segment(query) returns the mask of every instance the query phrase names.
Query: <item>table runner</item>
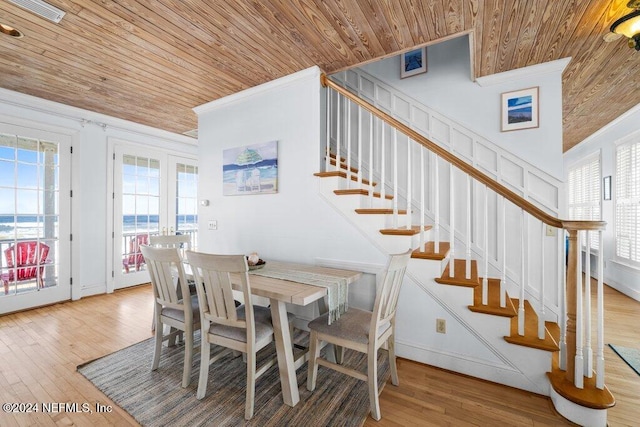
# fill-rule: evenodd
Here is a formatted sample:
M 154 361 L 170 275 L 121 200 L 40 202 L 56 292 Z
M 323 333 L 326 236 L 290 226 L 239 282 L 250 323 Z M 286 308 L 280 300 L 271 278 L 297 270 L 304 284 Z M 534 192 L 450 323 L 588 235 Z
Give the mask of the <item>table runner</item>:
M 315 286 L 323 287 L 327 289 L 327 294 L 329 314 L 328 319 L 329 324 L 339 319 L 341 314 L 344 314 L 348 308 L 348 288 L 347 279 L 324 274 L 314 273 L 302 270 L 297 270 L 290 267 L 280 268 L 276 266 L 266 265 L 263 268 L 250 271 L 250 274 L 279 279 L 297 282 Z

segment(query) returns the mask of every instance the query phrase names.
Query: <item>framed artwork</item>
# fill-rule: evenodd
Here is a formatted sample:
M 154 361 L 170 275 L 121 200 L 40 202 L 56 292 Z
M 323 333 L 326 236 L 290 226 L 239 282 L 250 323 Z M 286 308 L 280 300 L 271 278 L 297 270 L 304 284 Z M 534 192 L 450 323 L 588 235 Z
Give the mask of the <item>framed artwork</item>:
M 539 127 L 539 103 L 538 101 L 539 87 L 535 87 L 516 91 L 501 93 L 501 131 L 508 131 L 535 128 Z
M 223 196 L 277 193 L 277 169 L 278 165 L 277 150 L 277 140 L 268 142 L 238 147 L 223 150 Z
M 407 52 L 401 53 L 401 78 L 409 77 L 418 74 L 427 72 L 426 46 L 418 49 Z
M 607 176 L 603 178 L 603 196 L 604 200 L 611 200 L 611 176 Z

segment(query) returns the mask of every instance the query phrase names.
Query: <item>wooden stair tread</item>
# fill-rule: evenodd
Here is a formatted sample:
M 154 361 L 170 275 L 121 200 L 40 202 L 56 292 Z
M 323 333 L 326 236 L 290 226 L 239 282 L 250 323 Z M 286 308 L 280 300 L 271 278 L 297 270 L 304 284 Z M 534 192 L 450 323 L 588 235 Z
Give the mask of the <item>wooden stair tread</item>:
M 596 387 L 596 376 L 594 375 L 590 378 L 584 377 L 584 387 L 581 389 L 576 388 L 566 377 L 566 372 L 554 367 L 551 372 L 546 373 L 554 390 L 563 397 L 582 406 L 599 410 L 611 408 L 615 405 L 615 398 L 606 386 L 601 390 Z
M 319 178 L 334 177 L 336 176 L 347 179 L 347 174 L 345 171 L 339 170 L 338 171 L 334 171 L 320 172 L 314 173 L 314 176 L 321 177 Z M 367 180 L 363 178 L 361 181 L 363 183 L 361 184 L 375 186 L 378 184 L 376 183 L 371 183 Z M 351 175 L 351 180 L 357 182 L 357 176 Z
M 460 286 L 473 287 L 478 286 L 479 282 L 478 283 L 477 260 L 471 260 L 471 273 L 470 278 L 465 278 L 466 268 L 466 260 L 462 259 L 454 259 L 454 276 L 450 278 L 449 274 L 451 262 L 448 263 L 441 277 L 435 279 L 436 283 Z
M 511 326 L 510 335 L 503 338 L 510 343 L 548 351 L 558 351 L 559 347 L 555 339 L 552 337 L 547 328 L 545 328 L 545 338 L 542 340 L 538 338 L 538 316 L 528 300 L 524 300 L 525 310 L 525 327 L 524 336 L 518 335 L 518 317 L 516 316 L 511 319 Z M 519 302 L 519 299 L 510 299 L 517 314 Z
M 339 195 L 358 195 L 369 196 L 369 191 L 365 189 L 345 189 L 341 190 L 334 190 L 334 194 Z M 373 192 L 373 197 L 376 198 L 381 198 L 381 194 L 378 192 Z M 387 200 L 391 200 L 393 199 L 393 195 L 385 194 L 385 199 Z
M 415 235 L 420 233 L 420 226 L 413 226 L 409 229 L 408 230 L 406 226 L 393 229 L 383 229 L 379 232 L 384 235 L 389 235 L 410 236 Z M 429 225 L 424 227 L 424 232 L 429 230 L 433 227 Z
M 392 214 L 394 213 L 393 209 L 373 208 L 362 208 L 354 210 L 359 214 Z M 405 210 L 398 210 L 398 214 L 403 215 L 404 215 L 408 212 Z
M 423 259 L 434 260 L 442 260 L 447 257 L 450 247 L 450 242 L 439 242 L 439 250 L 437 253 L 435 250 L 435 242 L 430 241 L 425 244 L 424 250 L 417 249 L 412 252 L 411 258 Z
M 472 311 L 485 314 L 507 317 L 513 317 L 517 315 L 517 312 L 511 303 L 507 293 L 505 291 L 506 299 L 506 307 L 500 307 L 500 279 L 488 278 L 488 305 L 482 305 L 482 277 L 479 280 L 480 285 L 474 289 L 474 304 L 467 307 Z
M 348 169 L 347 166 L 346 162 L 342 161 L 340 163 L 340 169 L 349 170 L 353 173 L 356 173 L 356 175 L 359 171 L 359 169 L 352 166 Z M 330 160 L 330 164 L 334 166 L 336 166 L 336 162 L 335 158 L 331 158 Z

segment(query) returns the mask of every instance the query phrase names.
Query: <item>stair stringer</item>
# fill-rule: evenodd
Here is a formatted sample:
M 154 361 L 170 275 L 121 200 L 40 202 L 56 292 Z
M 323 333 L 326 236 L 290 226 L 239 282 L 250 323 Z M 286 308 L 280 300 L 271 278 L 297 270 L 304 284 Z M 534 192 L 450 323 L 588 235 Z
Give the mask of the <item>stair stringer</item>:
M 412 259 L 406 273 L 417 288 L 459 325 L 464 334 L 477 345 L 475 351 L 489 352 L 494 357 L 479 359 L 472 353 L 465 354 L 441 347 L 430 347 L 430 338 L 417 342 L 405 338 L 412 335 L 408 329 L 413 321 L 397 325 L 397 350 L 399 356 L 506 385 L 544 395 L 549 395 L 549 381 L 545 373 L 551 369 L 552 354 L 547 351 L 507 343 L 504 339 L 510 332 L 510 319 L 471 312 L 467 307 L 473 303 L 473 289 L 439 284 L 433 280 L 441 275 L 447 260 L 437 261 Z M 319 190 L 321 197 L 346 218 L 366 237 L 385 254 L 404 252 L 409 247 L 416 249 L 419 245 L 419 238 L 415 236 L 385 236 L 378 231 L 383 228 L 390 228 L 390 215 L 362 215 L 355 212 L 360 206 L 361 197 L 357 196 L 338 196 L 333 193 L 334 189 L 344 188 L 344 178 L 336 177 L 320 178 Z M 422 329 L 432 329 L 435 336 L 435 320 L 422 308 L 401 303 L 410 289 L 402 288 L 398 310 L 399 320 L 408 315 L 412 319 L 422 319 L 425 324 L 433 327 L 421 325 Z

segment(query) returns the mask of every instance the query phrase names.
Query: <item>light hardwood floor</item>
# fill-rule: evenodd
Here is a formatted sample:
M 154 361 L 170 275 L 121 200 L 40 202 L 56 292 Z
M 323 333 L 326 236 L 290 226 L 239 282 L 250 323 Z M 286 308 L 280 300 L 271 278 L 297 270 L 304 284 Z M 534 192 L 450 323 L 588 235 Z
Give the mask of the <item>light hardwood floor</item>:
M 148 285 L 117 292 L 0 317 L 0 402 L 29 403 L 33 402 L 88 403 L 94 412 L 90 414 L 60 412 L 47 414 L 11 415 L 0 412 L 0 426 L 61 425 L 93 426 L 98 425 L 136 426 L 136 422 L 75 371 L 77 365 L 151 337 L 150 320 L 152 316 L 151 290 Z M 379 423 L 368 418 L 364 426 L 447 425 L 456 426 L 473 425 L 546 426 L 571 425 L 555 413 L 548 398 L 405 360 L 399 360 L 400 387 L 387 385 L 380 396 L 382 419 Z M 609 411 L 609 426 L 636 426 L 640 417 L 640 378 L 609 347 L 605 347 L 608 385 L 617 400 L 617 405 Z M 631 347 L 640 347 L 640 333 L 636 326 L 640 315 L 640 303 L 606 287 L 605 298 L 606 324 L 605 341 Z M 114 406 L 111 413 L 95 413 L 95 403 Z

